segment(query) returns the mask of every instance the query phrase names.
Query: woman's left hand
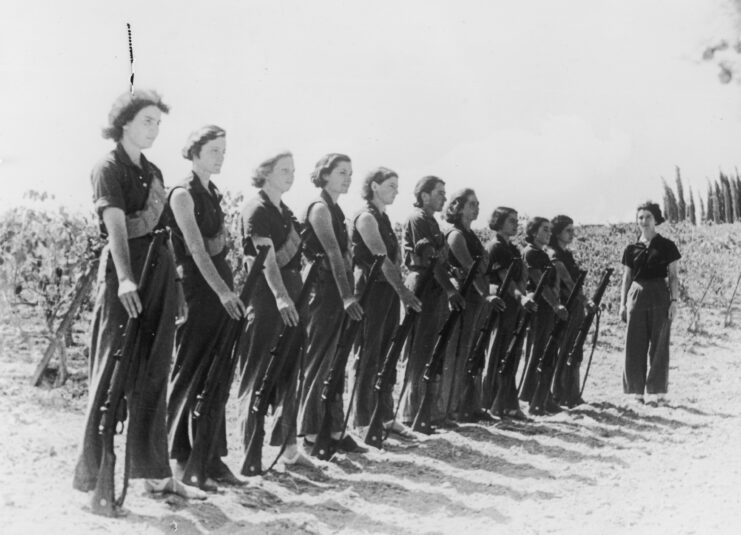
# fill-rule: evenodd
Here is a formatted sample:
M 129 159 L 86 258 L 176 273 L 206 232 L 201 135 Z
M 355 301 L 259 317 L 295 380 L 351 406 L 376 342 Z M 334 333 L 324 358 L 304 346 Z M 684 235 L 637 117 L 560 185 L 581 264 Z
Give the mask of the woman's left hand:
M 673 321 L 676 316 L 677 306 L 677 305 L 676 301 L 671 301 L 669 306 L 668 313 L 668 319 L 669 321 Z
M 182 285 L 179 281 L 176 285 L 177 291 L 177 299 L 178 303 L 176 319 L 175 323 L 178 325 L 184 324 L 187 319 L 188 315 L 188 309 Z

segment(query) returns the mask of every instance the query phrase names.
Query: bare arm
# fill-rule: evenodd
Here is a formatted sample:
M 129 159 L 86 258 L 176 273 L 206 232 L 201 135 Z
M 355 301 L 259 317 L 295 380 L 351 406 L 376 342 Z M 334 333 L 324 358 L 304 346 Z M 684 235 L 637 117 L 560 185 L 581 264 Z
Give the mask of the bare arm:
M 332 226 L 331 215 L 326 205 L 317 202 L 311 209 L 308 215 L 308 219 L 321 245 L 325 252 L 337 287 L 347 313 L 354 320 L 359 321 L 362 317 L 362 309 L 353 294 L 347 272 L 347 267 Z
M 668 318 L 671 322 L 676 316 L 677 301 L 679 294 L 678 269 L 678 261 L 673 261 L 668 266 L 668 274 L 670 294 L 670 305 L 668 313 Z
M 560 302 L 559 296 L 556 289 L 559 287 L 560 282 L 557 275 L 554 285 L 545 284 L 543 289 L 542 296 L 546 302 L 561 319 L 564 320 L 568 317 L 568 313 L 565 308 Z M 529 275 L 532 282 L 537 285 L 544 272 L 542 270 L 535 268 L 529 268 Z
M 365 212 L 358 216 L 356 223 L 357 230 L 370 252 L 374 255 L 386 255 L 382 268 L 384 276 L 399 296 L 405 306 L 411 308 L 417 312 L 421 311 L 421 301 L 403 284 L 401 272 L 399 265 L 392 262 L 387 255 L 388 251 L 379 231 L 377 222 L 373 216 L 369 213 Z
M 130 317 L 137 317 L 142 310 L 141 300 L 137 292 L 138 285 L 132 271 L 126 226 L 125 214 L 122 209 L 114 207 L 108 207 L 103 210 L 102 217 L 108 234 L 110 251 L 115 267 L 119 285 L 118 295 L 121 302 Z
M 629 266 L 624 266 L 623 275 L 620 298 L 620 315 L 623 322 L 627 320 L 626 304 L 627 300 L 627 296 L 633 277 L 632 270 Z
M 244 312 L 244 305 L 237 294 L 233 292 L 219 274 L 205 247 L 203 239 L 194 216 L 194 204 L 191 196 L 184 188 L 177 188 L 172 193 L 170 203 L 175 219 L 182 233 L 186 245 L 192 256 L 195 263 L 205 280 L 218 297 L 229 315 L 235 319 L 240 318 Z

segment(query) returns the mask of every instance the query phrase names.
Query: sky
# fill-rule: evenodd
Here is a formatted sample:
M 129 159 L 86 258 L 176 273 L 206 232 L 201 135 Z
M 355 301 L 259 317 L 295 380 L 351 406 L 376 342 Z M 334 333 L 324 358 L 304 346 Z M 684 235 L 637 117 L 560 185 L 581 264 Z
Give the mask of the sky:
M 285 148 L 295 153 L 296 181 L 284 199 L 297 213 L 318 193 L 308 179 L 315 162 L 327 152 L 346 152 L 353 160 L 354 182 L 340 203 L 348 215 L 361 207 L 360 183 L 367 172 L 380 164 L 399 172 L 401 193 L 389 210 L 392 220 L 402 221 L 412 206 L 414 182 L 428 173 L 443 177 L 449 194 L 466 186 L 476 189 L 482 212 L 474 226 L 483 227 L 496 205 L 513 206 L 523 215 L 552 217 L 563 212 L 582 224 L 628 221 L 639 201 L 661 198 L 661 177 L 672 180 L 677 165 L 691 188 L 705 190 L 706 179 L 741 164 L 741 96 L 738 83 L 720 84 L 717 65 L 701 60 L 703 50 L 721 37 L 737 40 L 738 16 L 728 0 L 596 0 L 493 2 L 486 0 L 262 1 L 160 2 L 131 0 L 127 2 L 4 0 L 0 28 L 0 154 L 1 208 L 15 204 L 28 188 L 53 193 L 59 203 L 81 210 L 91 209 L 90 169 L 113 145 L 99 136 L 114 98 L 128 89 L 129 67 L 126 22 L 132 24 L 136 86 L 158 89 L 172 110 L 163 118 L 159 138 L 145 155 L 162 169 L 168 185 L 184 179 L 191 166 L 179 153 L 189 133 L 204 124 L 218 124 L 227 130 L 227 156 L 221 174 L 212 178 L 221 189 L 253 195 L 249 174 L 258 162 Z

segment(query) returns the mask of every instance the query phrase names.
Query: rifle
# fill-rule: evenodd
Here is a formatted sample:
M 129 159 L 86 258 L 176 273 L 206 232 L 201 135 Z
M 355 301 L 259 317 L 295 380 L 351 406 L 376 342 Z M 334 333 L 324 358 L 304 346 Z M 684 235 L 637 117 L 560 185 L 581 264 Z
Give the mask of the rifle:
M 381 409 L 381 401 L 383 394 L 392 389 L 396 381 L 396 367 L 401 353 L 418 313 L 411 309 L 407 309 L 404 319 L 395 331 L 381 369 L 378 373 L 374 388 L 376 395 L 376 400 L 364 441 L 371 446 L 380 449 L 385 438 L 383 431 L 383 425 Z M 436 260 L 433 258 L 419 280 L 415 296 L 420 299 L 427 291 L 433 279 Z
M 528 329 L 532 320 L 534 313 L 526 309 L 522 309 L 520 321 L 519 321 L 497 371 L 497 392 L 492 405 L 492 411 L 502 418 L 509 407 L 518 407 L 519 414 L 519 404 L 517 400 L 517 390 L 515 386 L 515 376 L 519 359 L 519 355 Z M 541 276 L 533 295 L 533 302 L 539 300 L 545 287 L 546 281 L 553 269 L 552 265 L 548 266 Z
M 238 357 L 235 350 L 246 319 L 246 315 L 237 320 L 227 317 L 218 330 L 217 343 L 214 348 L 210 359 L 204 359 L 204 363 L 211 362 L 200 392 L 196 397 L 196 401 L 191 417 L 191 452 L 184 469 L 183 482 L 205 489 L 208 476 L 207 471 L 209 464 L 213 457 L 217 441 L 216 435 L 224 413 Z M 264 266 L 264 261 L 271 246 L 265 245 L 257 246 L 257 256 L 247 276 L 240 295 L 241 301 L 247 306 Z M 202 369 L 197 372 L 197 377 L 203 377 Z
M 122 493 L 118 498 L 115 497 L 114 476 L 116 457 L 114 451 L 114 436 L 118 427 L 123 425 L 126 418 L 126 389 L 129 377 L 136 377 L 136 373 L 131 373 L 132 366 L 139 361 L 138 356 L 142 313 L 134 318 L 128 318 L 123 335 L 121 346 L 113 355 L 112 374 L 107 386 L 102 384 L 98 387 L 107 388 L 105 401 L 100 408 L 100 419 L 98 430 L 102 444 L 100 465 L 96 485 L 92 495 L 91 506 L 92 513 L 104 516 L 115 517 L 124 502 L 128 485 L 129 469 L 129 451 L 127 445 L 124 468 Z M 148 248 L 140 277 L 138 288 L 141 296 L 148 294 L 152 273 L 156 270 L 158 250 L 166 238 L 166 230 L 162 229 L 154 232 L 154 236 Z
M 537 382 L 530 401 L 529 410 L 530 414 L 537 415 L 544 414 L 548 405 L 548 401 L 553 401 L 550 397 L 551 385 L 554 375 L 560 341 L 569 323 L 569 318 L 563 320 L 557 317 L 543 351 L 539 357 L 537 365 Z M 578 301 L 587 272 L 581 269 L 567 300 L 566 308 L 570 315 Z
M 570 367 L 579 365 L 581 361 L 579 357 L 580 352 L 585 342 L 595 317 L 597 317 L 593 346 L 591 351 L 580 392 L 580 398 L 583 393 L 596 345 L 600 313 L 600 305 L 614 269 L 612 268 L 606 268 L 592 298 L 594 306 L 586 315 L 576 336 L 573 344 L 568 354 L 566 365 Z
M 275 346 L 270 350 L 270 358 L 260 381 L 255 384 L 261 385 L 255 392 L 250 409 L 252 416 L 255 420 L 253 432 L 245 448 L 245 455 L 241 472 L 246 475 L 255 476 L 262 474 L 262 450 L 264 439 L 264 421 L 278 377 L 294 355 L 300 351 L 301 338 L 303 330 L 303 323 L 294 326 L 284 325 Z M 322 264 L 323 255 L 318 254 L 305 266 L 302 289 L 296 302 L 296 310 L 302 310 L 308 300 L 318 273 L 318 267 Z M 285 441 L 280 451 L 268 470 L 274 465 L 283 453 L 287 444 Z
M 467 359 L 466 368 L 467 375 L 461 397 L 463 407 L 469 407 L 473 404 L 474 386 L 474 378 L 482 372 L 485 362 L 486 353 L 490 343 L 492 331 L 499 316 L 499 312 L 496 308 L 492 307 L 486 320 L 479 330 L 472 350 Z M 504 297 L 510 284 L 516 270 L 518 260 L 513 260 L 506 272 L 504 278 L 495 295 L 500 298 Z M 463 419 L 470 418 L 470 414 L 464 414 Z
M 445 353 L 449 339 L 463 312 L 462 308 L 451 311 L 447 319 L 438 334 L 431 355 L 426 364 L 423 377 L 424 385 L 421 400 L 414 419 L 412 430 L 426 434 L 431 434 L 435 431 L 430 428 L 432 407 L 431 382 L 435 377 L 441 375 Z M 460 288 L 460 294 L 465 295 L 473 284 L 483 257 L 479 256 L 475 258 Z
M 331 436 L 332 432 L 332 420 L 329 404 L 334 398 L 342 393 L 344 373 L 351 349 L 357 335 L 358 329 L 362 326 L 362 321 L 354 321 L 346 313 L 343 318 L 340 337 L 331 365 L 324 382 L 321 397 L 324 410 L 320 427 L 311 454 L 322 460 L 329 460 L 334 454 L 336 449 Z M 359 303 L 361 307 L 365 306 L 372 283 L 380 273 L 382 265 L 385 260 L 385 255 L 375 255 L 373 263 L 367 277 L 367 283 L 360 296 Z M 347 426 L 347 418 L 342 426 Z

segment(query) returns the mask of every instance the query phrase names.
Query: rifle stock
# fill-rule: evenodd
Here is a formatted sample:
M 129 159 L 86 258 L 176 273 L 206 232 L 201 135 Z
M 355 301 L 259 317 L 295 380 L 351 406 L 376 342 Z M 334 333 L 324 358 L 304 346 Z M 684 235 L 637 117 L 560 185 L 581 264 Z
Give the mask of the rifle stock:
M 191 452 L 184 468 L 183 483 L 206 489 L 208 463 L 212 460 L 217 440 L 218 426 L 223 416 L 237 360 L 235 346 L 244 327 L 245 316 L 236 321 L 227 317 L 218 331 L 217 342 L 211 358 L 203 361 L 211 363 L 191 414 Z M 241 301 L 247 306 L 264 266 L 264 261 L 271 246 L 263 245 L 257 247 L 257 256 L 245 280 L 240 296 Z
M 341 334 L 331 365 L 324 383 L 321 398 L 324 409 L 320 426 L 315 442 L 312 448 L 311 455 L 323 460 L 329 460 L 335 452 L 335 447 L 331 436 L 332 428 L 332 420 L 329 404 L 336 396 L 341 394 L 344 372 L 352 345 L 357 335 L 358 330 L 363 321 L 354 321 L 346 313 L 343 318 Z M 364 288 L 359 299 L 361 307 L 365 306 L 372 283 L 380 273 L 382 265 L 385 260 L 385 255 L 376 255 L 367 278 L 368 282 Z
M 100 408 L 101 415 L 98 429 L 102 444 L 101 459 L 96 485 L 93 491 L 91 501 L 91 510 L 95 514 L 114 518 L 124 501 L 128 482 L 127 463 L 125 463 L 122 492 L 119 498 L 115 497 L 114 473 L 116 458 L 114 451 L 114 437 L 118 422 L 122 425 L 125 419 L 124 398 L 131 367 L 138 351 L 141 313 L 135 318 L 128 318 L 122 340 L 122 345 L 113 357 L 113 369 L 108 385 L 99 384 L 99 388 L 107 388 L 106 400 Z M 149 289 L 151 276 L 157 265 L 157 251 L 166 238 L 166 230 L 157 230 L 149 245 L 140 277 L 138 288 L 140 295 L 146 295 Z
M 537 368 L 537 381 L 529 407 L 529 413 L 536 415 L 541 415 L 545 413 L 548 404 L 551 386 L 558 353 L 558 349 L 562 336 L 568 325 L 569 319 L 563 320 L 557 318 L 542 353 L 539 357 Z M 586 271 L 581 270 L 567 300 L 566 309 L 571 314 L 578 300 L 586 275 Z
M 533 312 L 523 308 L 521 318 L 517 326 L 503 358 L 497 371 L 497 392 L 491 410 L 496 413 L 500 418 L 504 416 L 505 411 L 517 407 L 519 412 L 519 404 L 517 400 L 517 390 L 515 386 L 515 375 L 522 345 L 533 316 Z M 545 282 L 553 269 L 550 265 L 542 274 L 533 295 L 533 301 L 539 300 L 545 287 Z
M 424 380 L 421 399 L 413 423 L 412 430 L 426 434 L 430 434 L 434 432 L 431 428 L 432 392 L 431 384 L 435 377 L 441 374 L 444 360 L 444 356 L 449 339 L 463 312 L 462 308 L 451 311 L 446 321 L 438 334 L 431 355 L 426 364 L 423 378 Z M 460 288 L 460 293 L 465 296 L 475 280 L 482 258 L 480 256 L 475 258 Z
M 374 387 L 376 394 L 374 407 L 364 441 L 368 445 L 380 449 L 384 440 L 383 433 L 382 408 L 381 403 L 383 394 L 392 388 L 395 383 L 396 368 L 401 353 L 418 313 L 411 309 L 407 309 L 405 318 L 395 331 L 381 369 L 378 374 Z M 420 279 L 418 287 L 414 295 L 421 300 L 433 279 L 436 260 L 433 258 Z
M 262 474 L 262 450 L 264 439 L 264 421 L 270 404 L 271 396 L 281 372 L 290 360 L 290 356 L 300 350 L 299 345 L 304 324 L 300 323 L 295 326 L 284 325 L 275 346 L 270 350 L 270 358 L 261 379 L 258 383 L 259 387 L 255 392 L 250 409 L 251 415 L 254 420 L 253 432 L 245 448 L 245 453 L 241 473 L 248 476 L 256 476 Z M 299 311 L 303 309 L 308 299 L 324 255 L 317 254 L 306 267 L 301 291 L 296 302 L 296 307 Z

